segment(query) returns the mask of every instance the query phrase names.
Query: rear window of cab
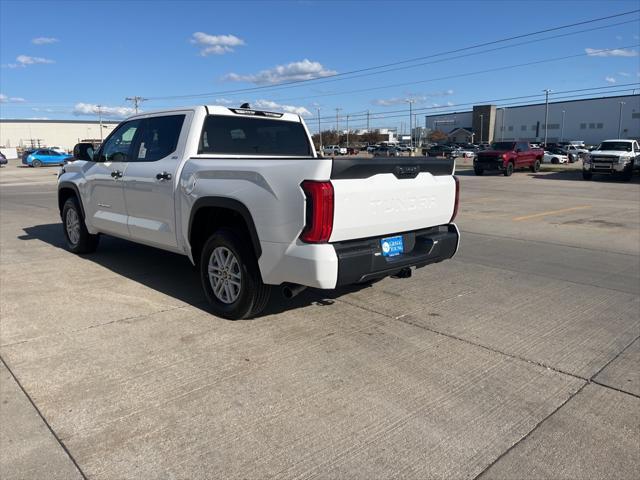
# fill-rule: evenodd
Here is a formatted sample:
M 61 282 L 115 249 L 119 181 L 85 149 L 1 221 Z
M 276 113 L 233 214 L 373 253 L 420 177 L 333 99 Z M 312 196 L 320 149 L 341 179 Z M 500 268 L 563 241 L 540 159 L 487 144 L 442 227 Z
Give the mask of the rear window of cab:
M 267 156 L 312 156 L 311 150 L 306 131 L 301 123 L 297 122 L 250 117 L 219 115 L 208 115 L 204 122 L 198 153 Z

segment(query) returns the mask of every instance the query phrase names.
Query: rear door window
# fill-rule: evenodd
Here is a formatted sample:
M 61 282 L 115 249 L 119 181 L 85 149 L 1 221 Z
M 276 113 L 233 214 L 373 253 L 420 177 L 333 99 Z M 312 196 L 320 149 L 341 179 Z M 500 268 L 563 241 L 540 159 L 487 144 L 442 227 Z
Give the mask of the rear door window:
M 146 162 L 156 161 L 166 157 L 176 151 L 185 115 L 168 115 L 164 116 L 154 117 L 143 120 L 141 127 L 141 134 L 140 139 L 135 148 L 136 155 L 134 156 L 133 161 Z
M 205 119 L 199 147 L 199 153 L 248 155 L 265 156 L 311 156 L 311 151 L 306 132 L 302 124 L 298 122 L 265 119 L 252 117 L 216 116 L 210 115 Z

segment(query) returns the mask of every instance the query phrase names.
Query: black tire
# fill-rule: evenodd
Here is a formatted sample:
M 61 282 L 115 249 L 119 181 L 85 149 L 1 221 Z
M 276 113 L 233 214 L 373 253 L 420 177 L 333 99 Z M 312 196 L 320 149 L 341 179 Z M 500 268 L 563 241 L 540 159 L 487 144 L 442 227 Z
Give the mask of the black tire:
M 38 168 L 42 166 L 42 162 L 41 161 L 36 159 L 37 160 L 33 160 L 31 165 L 35 168 Z
M 480 176 L 482 176 L 484 172 L 484 170 L 479 168 L 474 168 L 475 175 Z
M 592 173 L 588 171 L 583 170 L 582 175 L 583 179 L 586 180 L 591 180 L 592 178 Z
M 539 171 L 540 169 L 540 160 L 536 159 L 534 163 L 531 166 L 531 171 L 535 173 Z
M 559 159 L 557 157 L 553 157 L 551 160 L 552 165 L 553 164 L 557 164 L 556 165 L 560 163 Z
M 633 164 L 623 171 L 621 179 L 624 181 L 630 181 L 632 180 L 633 172 Z
M 200 274 L 202 286 L 212 312 L 217 316 L 233 320 L 249 318 L 257 315 L 266 307 L 273 287 L 263 284 L 254 250 L 239 231 L 229 228 L 222 228 L 213 233 L 204 244 L 200 257 Z M 237 272 L 240 276 L 239 281 L 240 286 L 235 298 L 227 298 L 227 303 L 214 292 L 209 273 L 210 261 L 214 261 L 214 250 L 221 248 L 221 252 L 227 251 L 234 255 L 237 265 Z M 220 295 L 224 296 L 225 292 L 221 291 Z
M 74 253 L 79 254 L 91 253 L 96 250 L 99 242 L 99 235 L 94 235 L 89 233 L 86 227 L 80 206 L 76 197 L 71 197 L 65 202 L 62 212 L 62 227 L 68 250 Z M 71 228 L 71 224 L 77 223 L 77 227 L 76 234 L 71 233 L 74 228 Z
M 510 176 L 512 175 L 514 170 L 514 166 L 513 162 L 509 162 L 507 165 L 506 169 L 504 171 L 504 176 Z

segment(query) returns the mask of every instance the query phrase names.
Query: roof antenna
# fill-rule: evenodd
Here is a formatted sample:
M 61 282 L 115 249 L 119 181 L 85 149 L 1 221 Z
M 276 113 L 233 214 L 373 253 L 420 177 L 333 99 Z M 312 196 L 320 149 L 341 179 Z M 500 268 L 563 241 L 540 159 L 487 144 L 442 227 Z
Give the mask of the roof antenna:
M 240 108 L 245 109 L 249 109 L 251 108 L 249 103 L 247 102 L 243 103 L 240 107 Z

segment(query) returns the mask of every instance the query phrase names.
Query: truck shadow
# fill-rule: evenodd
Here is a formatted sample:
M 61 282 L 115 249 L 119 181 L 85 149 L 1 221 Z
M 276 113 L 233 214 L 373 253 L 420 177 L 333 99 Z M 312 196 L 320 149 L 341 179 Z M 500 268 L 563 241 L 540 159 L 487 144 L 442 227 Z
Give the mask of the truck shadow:
M 122 276 L 209 313 L 197 270 L 184 256 L 105 235 L 102 235 L 98 249 L 95 253 L 82 257 Z M 369 287 L 369 283 L 330 291 L 309 288 L 290 300 L 284 299 L 279 288 L 275 287 L 269 304 L 263 313 L 258 318 L 312 305 L 330 305 L 341 295 Z M 66 250 L 61 223 L 50 223 L 23 228 L 24 234 L 17 238 L 24 241 L 39 240 L 60 249 Z M 68 285 L 74 285 L 73 279 L 68 279 Z

